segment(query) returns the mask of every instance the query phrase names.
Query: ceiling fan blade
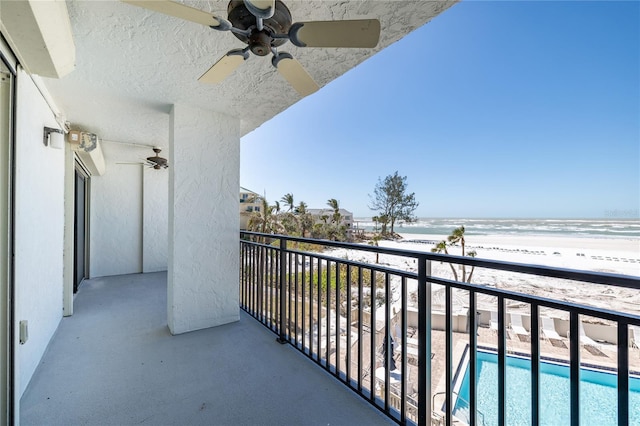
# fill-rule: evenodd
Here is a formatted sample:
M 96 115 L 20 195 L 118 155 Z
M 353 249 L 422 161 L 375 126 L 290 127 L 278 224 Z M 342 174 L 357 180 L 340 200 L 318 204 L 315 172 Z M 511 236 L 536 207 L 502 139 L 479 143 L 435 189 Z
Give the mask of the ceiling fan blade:
M 165 0 L 120 0 L 123 2 L 167 15 L 179 18 L 204 25 L 211 27 L 217 27 L 221 25 L 220 21 L 210 13 L 176 2 Z
M 304 97 L 316 92 L 319 88 L 318 86 L 302 65 L 289 54 L 285 52 L 282 52 L 272 58 L 272 64 L 277 68 L 279 72 L 300 95 Z
M 198 80 L 203 83 L 220 83 L 227 77 L 249 57 L 248 51 L 245 49 L 235 49 L 230 51 L 213 65 L 210 69 L 201 76 Z
M 252 14 L 258 18 L 267 19 L 271 18 L 275 11 L 275 0 L 245 0 L 244 2 L 246 7 Z
M 373 48 L 378 44 L 380 33 L 380 22 L 376 19 L 362 20 L 326 21 L 301 22 L 293 24 L 289 32 L 290 39 L 293 44 L 300 47 L 332 47 Z

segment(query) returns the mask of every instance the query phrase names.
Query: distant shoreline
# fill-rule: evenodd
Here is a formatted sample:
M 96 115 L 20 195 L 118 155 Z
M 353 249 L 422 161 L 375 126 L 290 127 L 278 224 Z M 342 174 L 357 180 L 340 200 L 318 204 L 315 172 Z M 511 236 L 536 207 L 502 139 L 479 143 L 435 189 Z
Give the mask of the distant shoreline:
M 586 221 L 640 221 L 640 217 L 632 217 L 622 216 L 620 217 L 600 217 L 596 218 L 576 217 L 565 218 L 557 217 L 556 218 L 550 217 L 539 218 L 531 217 L 526 218 L 522 217 L 473 217 L 418 217 L 418 221 L 442 220 L 453 221 L 461 220 L 474 221 Z M 373 216 L 363 216 L 357 217 L 353 216 L 353 221 L 372 221 Z
M 464 226 L 466 236 L 478 236 L 497 235 L 553 237 L 623 239 L 635 239 L 640 241 L 640 219 L 508 219 L 440 219 L 421 218 L 410 224 L 396 224 L 394 232 L 400 234 L 421 234 L 436 235 L 440 240 L 446 238 L 455 227 Z M 364 218 L 354 218 L 354 229 L 366 232 L 373 232 L 377 224 Z M 379 223 L 376 228 L 380 229 Z

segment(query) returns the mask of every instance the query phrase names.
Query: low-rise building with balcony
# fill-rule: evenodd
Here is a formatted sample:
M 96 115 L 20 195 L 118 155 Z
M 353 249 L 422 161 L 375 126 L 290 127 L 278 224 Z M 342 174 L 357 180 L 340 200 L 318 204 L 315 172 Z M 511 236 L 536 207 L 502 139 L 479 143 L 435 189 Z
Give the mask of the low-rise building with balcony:
M 248 228 L 250 218 L 253 213 L 260 213 L 260 211 L 263 207 L 263 197 L 256 193 L 252 191 L 242 187 L 240 187 L 240 230 L 247 230 Z
M 307 209 L 308 212 L 312 217 L 315 224 L 333 223 L 334 210 L 326 208 L 322 209 Z M 353 213 L 345 209 L 341 208 L 337 211 L 340 215 L 340 219 L 339 226 L 344 226 L 346 230 L 348 235 L 350 235 L 352 231 L 353 227 Z

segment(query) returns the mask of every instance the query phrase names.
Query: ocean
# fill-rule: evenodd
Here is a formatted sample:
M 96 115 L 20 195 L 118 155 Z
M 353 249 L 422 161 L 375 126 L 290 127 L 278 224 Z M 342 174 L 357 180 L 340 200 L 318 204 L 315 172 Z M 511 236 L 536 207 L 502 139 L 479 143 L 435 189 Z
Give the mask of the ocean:
M 394 231 L 401 234 L 420 234 L 449 235 L 455 227 L 464 226 L 466 235 L 543 235 L 603 238 L 631 238 L 640 239 L 640 220 L 636 219 L 473 219 L 451 218 L 419 218 L 415 223 L 396 224 Z M 354 227 L 370 231 L 374 231 L 374 224 L 371 218 L 354 218 Z

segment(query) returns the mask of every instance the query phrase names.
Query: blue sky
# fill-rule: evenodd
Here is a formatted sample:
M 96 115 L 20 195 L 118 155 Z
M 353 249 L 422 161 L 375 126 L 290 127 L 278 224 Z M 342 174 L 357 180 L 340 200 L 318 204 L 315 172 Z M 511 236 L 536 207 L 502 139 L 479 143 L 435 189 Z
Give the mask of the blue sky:
M 420 204 L 415 213 L 420 217 L 458 217 L 637 218 L 640 214 L 640 2 L 503 2 L 465 1 L 454 6 L 425 25 L 248 134 L 241 140 L 241 185 L 265 195 L 271 203 L 289 192 L 312 208 L 322 208 L 331 197 L 358 217 L 374 215 L 368 207 L 377 180 L 398 171 Z

